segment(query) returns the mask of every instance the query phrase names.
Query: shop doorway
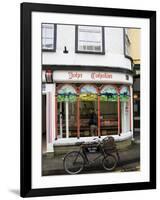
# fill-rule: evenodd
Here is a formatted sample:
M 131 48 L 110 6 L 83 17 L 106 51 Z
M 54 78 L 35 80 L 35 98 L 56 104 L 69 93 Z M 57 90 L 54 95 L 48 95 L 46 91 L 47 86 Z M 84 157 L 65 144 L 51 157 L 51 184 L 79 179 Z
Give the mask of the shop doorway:
M 46 141 L 47 143 L 46 139 L 47 135 L 46 137 L 46 94 L 43 94 L 42 97 L 42 152 L 45 153 L 47 149 L 47 148 Z

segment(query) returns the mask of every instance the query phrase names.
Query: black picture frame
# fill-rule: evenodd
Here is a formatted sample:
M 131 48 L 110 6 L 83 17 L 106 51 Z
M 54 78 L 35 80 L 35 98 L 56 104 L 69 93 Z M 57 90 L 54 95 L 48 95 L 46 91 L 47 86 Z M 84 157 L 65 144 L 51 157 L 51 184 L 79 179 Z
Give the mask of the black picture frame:
M 20 195 L 23 197 L 48 196 L 53 195 L 64 195 L 68 194 L 89 193 L 93 193 L 121 191 L 133 190 L 152 189 L 156 189 L 156 11 L 120 9 L 106 8 L 63 5 L 39 4 L 35 3 L 22 3 L 21 6 L 21 92 L 21 126 L 20 130 L 21 134 L 20 159 L 21 157 L 20 176 Z M 149 40 L 150 48 L 150 112 L 150 171 L 150 178 L 149 182 L 139 182 L 115 184 L 99 185 L 81 186 L 50 188 L 42 188 L 32 189 L 32 183 L 31 156 L 32 150 L 31 146 L 32 136 L 31 128 L 32 110 L 31 95 L 32 87 L 31 60 L 32 62 L 31 51 L 32 40 L 31 35 L 31 26 L 32 18 L 31 14 L 35 11 L 36 12 L 59 13 L 78 14 L 82 15 L 85 14 L 89 15 L 112 16 L 125 17 L 144 18 L 149 19 L 150 27 L 150 42 Z

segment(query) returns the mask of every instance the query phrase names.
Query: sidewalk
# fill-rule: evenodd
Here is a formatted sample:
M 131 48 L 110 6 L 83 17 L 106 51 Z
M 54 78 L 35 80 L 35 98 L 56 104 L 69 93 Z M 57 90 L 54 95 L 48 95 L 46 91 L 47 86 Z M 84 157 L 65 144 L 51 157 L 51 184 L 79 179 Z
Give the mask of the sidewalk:
M 66 155 L 60 155 L 55 157 L 50 155 L 51 156 L 47 156 L 45 153 L 42 158 L 42 167 L 43 171 L 42 175 L 53 175 L 68 174 L 64 171 L 63 162 L 63 157 Z M 140 144 L 135 141 L 127 148 L 123 150 L 119 151 L 120 157 L 120 164 L 119 168 L 123 167 L 125 165 L 130 164 L 136 162 L 140 163 Z M 89 172 L 87 173 L 100 172 L 104 172 L 104 170 L 102 166 L 100 161 L 99 161 L 87 167 L 86 166 L 82 172 L 82 173 Z

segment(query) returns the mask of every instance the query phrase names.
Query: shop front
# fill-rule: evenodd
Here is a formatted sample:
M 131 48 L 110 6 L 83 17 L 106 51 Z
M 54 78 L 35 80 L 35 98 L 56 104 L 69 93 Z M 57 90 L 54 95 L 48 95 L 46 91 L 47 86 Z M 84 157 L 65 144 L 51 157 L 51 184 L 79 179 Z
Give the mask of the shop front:
M 74 146 L 77 141 L 91 141 L 96 137 L 101 139 L 109 135 L 113 136 L 117 142 L 119 142 L 132 139 L 133 135 L 133 117 L 132 84 L 133 80 L 131 74 L 120 73 L 116 72 L 78 71 L 68 71 L 55 70 L 51 71 L 43 71 L 43 75 L 45 84 L 44 94 L 46 95 L 46 137 L 47 149 L 53 152 L 56 146 Z

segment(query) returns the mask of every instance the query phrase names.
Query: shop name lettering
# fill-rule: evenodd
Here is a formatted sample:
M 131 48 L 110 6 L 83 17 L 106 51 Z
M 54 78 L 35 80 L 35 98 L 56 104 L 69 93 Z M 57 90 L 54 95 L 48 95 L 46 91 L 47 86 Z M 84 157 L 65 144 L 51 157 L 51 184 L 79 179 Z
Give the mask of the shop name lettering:
M 83 75 L 82 73 L 76 72 L 68 72 L 69 76 L 69 79 L 82 79 Z
M 90 73 L 90 77 L 92 80 L 101 79 L 112 79 L 112 74 L 108 73 L 102 73 L 98 72 L 100 73 L 95 72 L 91 72 L 93 73 Z M 71 80 L 75 79 L 79 80 L 86 77 L 84 76 L 87 74 L 76 72 L 68 72 L 69 78 Z
M 108 73 L 98 73 L 95 72 L 91 73 L 91 78 L 94 79 L 112 79 L 112 74 Z

